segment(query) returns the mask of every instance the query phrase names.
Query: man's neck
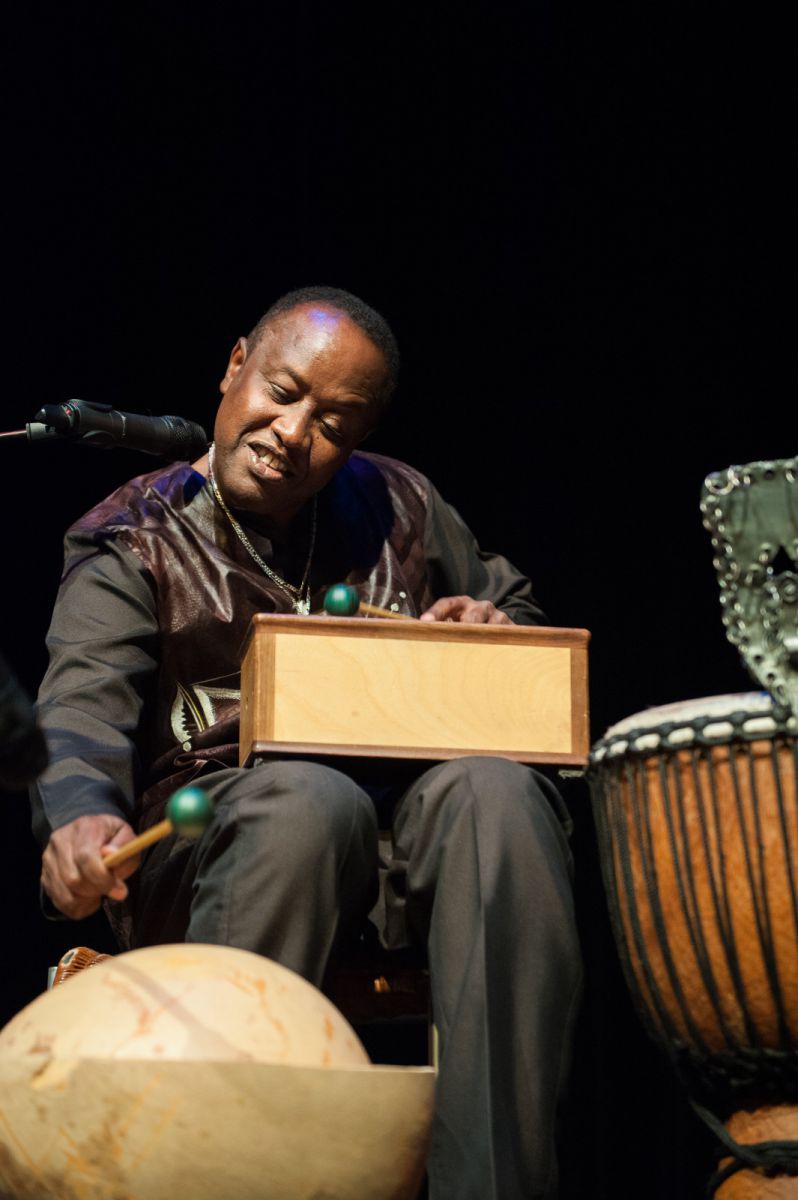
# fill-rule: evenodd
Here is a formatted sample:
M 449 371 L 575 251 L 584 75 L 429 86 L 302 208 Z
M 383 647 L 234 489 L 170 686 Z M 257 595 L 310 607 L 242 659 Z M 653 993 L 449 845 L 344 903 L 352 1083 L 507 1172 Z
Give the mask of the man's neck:
M 312 504 L 308 503 L 301 508 L 287 515 L 264 514 L 253 511 L 232 509 L 233 514 L 243 527 L 278 545 L 284 545 L 306 536 Z

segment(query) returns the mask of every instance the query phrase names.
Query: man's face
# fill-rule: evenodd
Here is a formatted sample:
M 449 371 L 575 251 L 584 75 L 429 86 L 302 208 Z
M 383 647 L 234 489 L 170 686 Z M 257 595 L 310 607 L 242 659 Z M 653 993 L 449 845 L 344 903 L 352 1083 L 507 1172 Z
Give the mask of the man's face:
M 347 316 L 322 304 L 307 304 L 279 316 L 265 329 L 260 341 L 248 354 L 246 340 L 240 339 L 232 353 L 221 385 L 222 399 L 215 422 L 215 472 L 223 496 L 230 506 L 259 516 L 276 525 L 285 524 L 344 465 L 352 451 L 377 422 L 387 370 L 383 354 Z

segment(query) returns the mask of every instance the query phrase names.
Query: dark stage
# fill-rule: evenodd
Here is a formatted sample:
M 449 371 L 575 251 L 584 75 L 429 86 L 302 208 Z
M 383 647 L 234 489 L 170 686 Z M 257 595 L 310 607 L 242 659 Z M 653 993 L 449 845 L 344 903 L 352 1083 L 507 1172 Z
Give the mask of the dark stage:
M 500 551 L 528 573 L 553 623 L 591 629 L 592 734 L 649 705 L 753 688 L 722 628 L 711 550 L 697 507 L 703 476 L 730 464 L 796 453 L 785 342 L 787 95 L 783 31 L 707 8 L 562 6 L 220 6 L 203 13 L 184 5 L 75 5 L 21 9 L 6 19 L 5 190 L 6 396 L 2 429 L 19 429 L 42 404 L 78 397 L 133 411 L 180 414 L 211 427 L 218 386 L 230 348 L 279 294 L 307 283 L 330 283 L 359 293 L 388 317 L 404 355 L 399 394 L 369 448 L 412 462 L 459 509 L 483 546 Z M 643 1034 L 626 991 L 606 916 L 589 797 L 584 783 L 570 780 L 563 789 L 576 822 L 577 889 L 587 980 L 562 1156 L 563 1200 L 697 1200 L 712 1165 L 711 1146 L 660 1054 Z M 45 669 L 44 637 L 59 576 L 63 529 L 121 482 L 158 464 L 132 451 L 0 443 L 4 566 L 2 650 L 31 694 Z M 45 924 L 37 909 L 37 858 L 23 795 L 6 795 L 2 803 L 3 1023 L 43 987 L 48 966 L 71 944 L 109 945 L 100 917 L 79 926 Z

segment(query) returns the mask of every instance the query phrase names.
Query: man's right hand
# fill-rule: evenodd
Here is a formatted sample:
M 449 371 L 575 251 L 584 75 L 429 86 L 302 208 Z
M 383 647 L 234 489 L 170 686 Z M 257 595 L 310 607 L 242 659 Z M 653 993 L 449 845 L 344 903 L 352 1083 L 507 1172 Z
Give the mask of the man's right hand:
M 103 850 L 116 850 L 134 837 L 134 832 L 130 825 L 117 816 L 106 813 L 81 817 L 55 830 L 51 835 L 43 855 L 41 882 L 47 894 L 58 909 L 72 919 L 82 919 L 96 911 L 105 895 L 117 901 L 127 898 L 128 890 L 123 880 L 137 869 L 140 860 L 137 855 L 110 872 L 103 865 Z

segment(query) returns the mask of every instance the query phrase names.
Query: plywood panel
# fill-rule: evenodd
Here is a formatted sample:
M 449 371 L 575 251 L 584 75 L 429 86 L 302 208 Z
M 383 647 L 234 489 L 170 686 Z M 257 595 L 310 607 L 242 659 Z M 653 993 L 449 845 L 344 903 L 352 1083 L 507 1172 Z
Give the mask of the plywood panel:
M 275 640 L 275 670 L 279 685 L 275 695 L 273 734 L 275 741 L 289 742 L 312 730 L 314 742 L 321 744 L 357 741 L 365 746 L 392 743 L 422 748 L 479 746 L 486 750 L 516 749 L 528 742 L 533 721 L 538 749 L 564 753 L 571 749 L 570 657 L 568 649 L 531 646 L 509 646 L 393 640 L 369 641 L 337 636 L 312 641 L 284 635 Z
M 587 709 L 587 631 L 545 627 L 483 626 L 379 620 L 272 616 L 260 614 L 254 618 L 242 665 L 241 763 L 265 753 L 312 753 L 444 759 L 471 753 L 501 754 L 528 762 L 585 763 L 589 740 Z

